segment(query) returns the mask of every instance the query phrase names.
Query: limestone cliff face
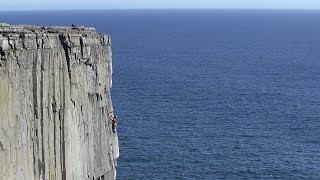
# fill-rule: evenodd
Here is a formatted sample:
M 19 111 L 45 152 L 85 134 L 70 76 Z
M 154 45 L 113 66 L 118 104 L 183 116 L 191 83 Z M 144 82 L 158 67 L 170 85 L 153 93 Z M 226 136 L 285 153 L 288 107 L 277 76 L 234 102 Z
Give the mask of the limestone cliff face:
M 50 27 L 28 26 L 10 26 L 1 24 L 0 29 L 0 170 L 0 179 L 114 179 L 116 175 L 116 159 L 119 155 L 117 135 L 112 132 L 111 117 L 113 109 L 110 94 L 110 89 L 112 85 L 112 73 L 111 40 L 109 35 L 98 35 L 94 28 L 80 27 Z

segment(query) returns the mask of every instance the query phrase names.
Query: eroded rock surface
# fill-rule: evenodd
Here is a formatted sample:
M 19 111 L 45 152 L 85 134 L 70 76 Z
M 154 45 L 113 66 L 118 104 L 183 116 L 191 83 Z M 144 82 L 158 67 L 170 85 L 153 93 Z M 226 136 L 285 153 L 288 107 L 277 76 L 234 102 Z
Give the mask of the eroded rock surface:
M 116 175 L 116 160 L 119 156 L 118 142 L 117 135 L 112 132 L 111 122 L 112 106 L 110 91 L 112 84 L 112 64 L 111 41 L 110 36 L 97 34 L 94 28 L 74 26 L 70 27 L 45 27 L 20 25 L 22 26 L 11 26 L 1 23 L 0 28 L 0 175 L 0 179 L 114 179 Z

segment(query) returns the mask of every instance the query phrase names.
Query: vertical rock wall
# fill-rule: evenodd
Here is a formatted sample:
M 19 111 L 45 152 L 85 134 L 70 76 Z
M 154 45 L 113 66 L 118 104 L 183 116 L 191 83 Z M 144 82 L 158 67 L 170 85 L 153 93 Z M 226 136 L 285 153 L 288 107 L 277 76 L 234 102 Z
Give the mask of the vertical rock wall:
M 119 156 L 118 142 L 117 135 L 112 132 L 110 115 L 113 110 L 110 94 L 112 83 L 112 72 L 111 41 L 109 35 L 100 35 L 96 33 L 94 28 L 76 27 L 48 27 L 26 26 L 10 26 L 0 27 L 0 175 L 0 179 L 115 179 L 116 173 L 116 160 Z

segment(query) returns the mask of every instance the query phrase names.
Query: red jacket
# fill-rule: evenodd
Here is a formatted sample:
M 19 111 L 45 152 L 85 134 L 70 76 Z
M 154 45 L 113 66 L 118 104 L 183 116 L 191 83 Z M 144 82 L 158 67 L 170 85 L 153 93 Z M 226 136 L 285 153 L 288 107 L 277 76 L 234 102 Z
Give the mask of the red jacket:
M 117 122 L 117 121 L 116 117 L 113 117 L 112 119 L 112 123 L 114 126 Z

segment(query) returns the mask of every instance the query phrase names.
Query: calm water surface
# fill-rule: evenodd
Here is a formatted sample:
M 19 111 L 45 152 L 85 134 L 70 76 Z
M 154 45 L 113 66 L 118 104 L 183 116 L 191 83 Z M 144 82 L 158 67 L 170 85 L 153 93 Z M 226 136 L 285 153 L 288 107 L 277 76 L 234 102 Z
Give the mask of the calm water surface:
M 217 178 L 240 179 L 245 178 L 320 179 L 320 11 L 222 10 L 159 10 L 155 11 L 139 10 L 100 10 L 98 11 L 46 11 L 24 12 L 0 12 L 0 20 L 13 24 L 66 25 L 75 24 L 95 26 L 100 33 L 111 33 L 113 40 L 114 82 L 112 92 L 115 111 L 118 116 L 119 126 L 118 130 L 121 154 L 118 165 L 118 179 L 213 179 Z

